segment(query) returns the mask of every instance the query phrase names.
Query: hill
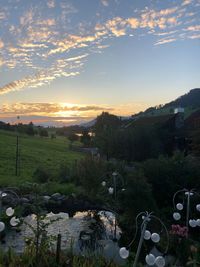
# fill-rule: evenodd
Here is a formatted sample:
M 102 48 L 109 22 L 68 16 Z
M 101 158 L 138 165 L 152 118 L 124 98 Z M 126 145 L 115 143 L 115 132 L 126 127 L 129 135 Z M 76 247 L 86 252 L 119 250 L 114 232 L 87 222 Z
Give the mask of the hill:
M 20 135 L 19 141 L 20 155 L 20 176 L 16 178 L 15 173 L 16 133 L 4 130 L 0 130 L 0 186 L 14 186 L 25 181 L 32 181 L 33 173 L 37 168 L 42 167 L 49 171 L 52 175 L 53 180 L 58 174 L 60 166 L 64 164 L 68 166 L 78 159 L 82 157 L 82 154 L 68 150 L 69 142 L 66 138 L 62 137 L 58 137 L 54 139 L 37 137 L 32 137 L 25 135 Z
M 200 88 L 196 88 L 189 91 L 190 92 L 186 94 L 181 96 L 175 100 L 168 103 L 164 105 L 164 108 L 169 107 L 180 107 L 180 106 L 184 108 L 189 108 L 187 107 L 196 108 L 200 108 Z
M 191 90 L 186 94 L 181 96 L 174 100 L 168 103 L 159 105 L 160 106 L 151 107 L 147 109 L 143 112 L 140 112 L 136 114 L 132 115 L 132 118 L 144 117 L 149 116 L 158 116 L 162 115 L 173 114 L 174 113 L 174 109 L 178 107 L 183 107 L 185 110 L 185 117 L 187 117 L 191 114 L 199 109 L 200 109 L 200 88 L 196 88 Z

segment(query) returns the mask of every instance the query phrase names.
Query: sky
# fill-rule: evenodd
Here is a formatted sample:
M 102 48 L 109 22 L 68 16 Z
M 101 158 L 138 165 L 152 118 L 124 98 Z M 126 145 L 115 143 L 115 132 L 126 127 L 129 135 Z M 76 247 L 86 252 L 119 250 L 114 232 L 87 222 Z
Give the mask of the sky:
M 200 87 L 200 0 L 40 0 L 0 0 L 0 120 L 15 124 L 19 115 L 22 123 L 27 123 L 31 121 L 36 124 L 60 126 L 81 123 L 92 119 L 104 111 L 121 116 L 128 116 L 152 106 L 166 103 L 188 92 L 190 89 Z

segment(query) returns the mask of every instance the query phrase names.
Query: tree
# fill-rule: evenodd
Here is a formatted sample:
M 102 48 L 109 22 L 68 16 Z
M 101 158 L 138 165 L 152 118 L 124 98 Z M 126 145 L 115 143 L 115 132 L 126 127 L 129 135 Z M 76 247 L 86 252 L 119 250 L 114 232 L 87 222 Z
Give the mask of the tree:
M 40 128 L 39 133 L 40 136 L 43 137 L 48 137 L 49 136 L 48 131 L 44 128 Z
M 76 133 L 72 133 L 68 135 L 68 138 L 70 142 L 70 145 L 68 146 L 72 147 L 73 142 L 74 142 L 78 140 L 78 135 L 74 134 Z
M 34 136 L 35 134 L 34 126 L 32 122 L 30 122 L 27 127 L 26 132 L 26 134 L 31 135 L 29 136 Z
M 82 142 L 85 146 L 89 146 L 91 141 L 91 137 L 88 132 L 89 131 L 85 130 L 82 132 L 82 134 L 80 138 L 81 144 Z
M 107 161 L 114 154 L 115 142 L 114 142 L 117 131 L 120 127 L 121 123 L 121 121 L 117 116 L 110 114 L 107 112 L 103 112 L 99 117 L 98 115 L 94 128 L 95 135 L 94 142 L 101 152 L 106 155 Z

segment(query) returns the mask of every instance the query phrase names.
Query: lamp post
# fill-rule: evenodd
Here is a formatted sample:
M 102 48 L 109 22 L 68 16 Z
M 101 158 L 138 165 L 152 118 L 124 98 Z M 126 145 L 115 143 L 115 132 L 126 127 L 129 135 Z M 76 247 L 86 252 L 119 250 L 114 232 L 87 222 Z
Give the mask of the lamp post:
M 150 230 L 147 230 L 150 222 L 154 221 L 154 222 L 158 223 L 161 228 L 160 233 L 165 233 L 167 238 L 167 244 L 165 250 L 163 254 L 164 255 L 167 253 L 169 244 L 169 235 L 167 229 L 165 225 L 157 216 L 153 215 L 153 213 L 146 212 L 142 212 L 137 215 L 136 220 L 136 228 L 135 235 L 133 239 L 127 247 L 122 247 L 119 252 L 120 256 L 124 259 L 128 258 L 129 254 L 129 250 L 128 250 L 135 240 L 137 236 L 138 232 L 138 229 L 140 229 L 140 237 L 139 242 L 137 248 L 136 255 L 134 260 L 133 267 L 137 267 L 137 265 L 141 250 L 144 240 L 149 240 L 153 241 L 154 244 L 159 243 L 160 239 L 160 234 L 155 232 L 151 233 Z M 155 257 L 152 253 L 150 253 L 146 255 L 145 259 L 146 263 L 150 266 L 156 265 L 158 267 L 164 267 L 165 265 L 165 260 L 163 256 L 159 256 Z M 139 228 L 138 224 L 138 220 L 142 218 L 142 222 Z
M 103 187 L 107 187 L 105 186 L 108 185 L 108 192 L 110 195 L 114 195 L 114 200 L 116 204 L 117 198 L 118 188 L 119 190 L 124 191 L 125 190 L 124 187 L 124 181 L 122 177 L 118 172 L 115 171 L 111 173 L 108 173 L 101 178 L 104 179 L 101 184 L 102 184 Z M 117 227 L 116 214 L 115 212 L 114 229 L 114 236 L 113 241 L 117 241 L 116 234 L 117 236 Z M 119 181 L 121 184 L 121 186 L 120 186 Z M 120 189 L 119 189 L 119 185 L 120 187 Z
M 19 203 L 19 199 L 20 199 L 18 195 L 13 189 L 9 188 L 7 189 L 1 189 L 0 194 L 0 233 L 4 231 L 6 226 L 5 227 L 5 223 L 2 221 L 1 220 L 1 216 L 3 212 L 2 207 L 3 209 L 2 201 L 4 197 L 10 196 L 14 196 L 17 200 Z M 19 219 L 14 216 L 15 211 L 12 207 L 8 207 L 5 212 L 8 217 L 11 217 L 10 221 L 10 225 L 14 227 L 18 225 L 19 223 Z
M 186 217 L 185 224 L 188 230 L 189 230 L 189 226 L 193 228 L 197 226 L 200 226 L 200 219 L 190 219 L 191 207 L 191 201 L 194 196 L 196 196 L 200 197 L 199 193 L 197 193 L 194 189 L 190 190 L 186 189 L 181 189 L 183 190 L 179 190 L 174 194 L 173 199 L 173 204 L 175 212 L 173 214 L 173 219 L 177 221 L 181 219 L 181 215 L 180 212 L 186 208 Z M 196 207 L 196 209 L 199 213 L 200 211 L 200 204 L 197 204 Z M 178 196 L 182 198 L 182 201 L 177 203 L 176 200 L 178 197 Z

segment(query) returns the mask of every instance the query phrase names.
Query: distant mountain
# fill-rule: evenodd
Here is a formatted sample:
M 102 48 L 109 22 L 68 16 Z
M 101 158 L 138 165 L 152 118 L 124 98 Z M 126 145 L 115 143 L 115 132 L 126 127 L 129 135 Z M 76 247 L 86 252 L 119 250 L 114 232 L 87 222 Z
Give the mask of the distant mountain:
M 79 126 L 86 127 L 84 128 L 89 128 L 95 125 L 96 121 L 96 119 L 95 119 L 91 120 L 91 121 L 79 124 Z
M 86 128 L 90 128 L 94 126 L 96 122 L 96 119 L 94 119 L 90 121 L 85 123 L 79 124 L 81 126 Z M 129 116 L 118 116 L 118 118 L 119 118 L 123 121 L 128 120 L 132 117 Z

